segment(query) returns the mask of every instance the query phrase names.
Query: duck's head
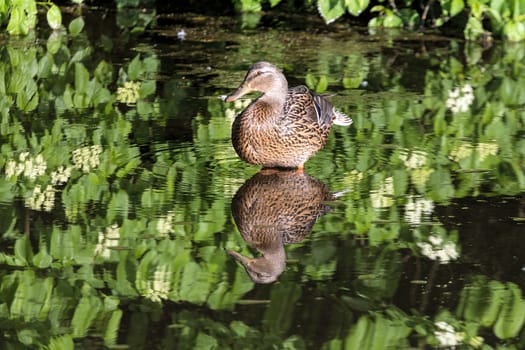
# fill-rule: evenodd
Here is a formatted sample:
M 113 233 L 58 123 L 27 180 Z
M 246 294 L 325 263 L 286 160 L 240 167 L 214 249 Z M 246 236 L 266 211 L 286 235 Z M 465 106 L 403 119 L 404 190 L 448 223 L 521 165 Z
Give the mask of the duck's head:
M 262 61 L 254 64 L 249 70 L 240 86 L 232 93 L 226 97 L 225 101 L 230 102 L 234 101 L 243 96 L 254 91 L 262 92 L 269 95 L 282 96 L 286 96 L 288 85 L 286 79 L 282 73 L 277 67 L 270 63 Z
M 232 250 L 228 250 L 228 254 L 234 258 L 242 264 L 250 277 L 255 283 L 260 283 L 262 284 L 274 282 L 281 275 L 285 268 L 286 260 L 284 253 L 284 249 L 281 245 L 282 252 L 280 254 L 264 256 L 266 255 L 255 258 L 251 258 L 244 256 L 237 252 Z

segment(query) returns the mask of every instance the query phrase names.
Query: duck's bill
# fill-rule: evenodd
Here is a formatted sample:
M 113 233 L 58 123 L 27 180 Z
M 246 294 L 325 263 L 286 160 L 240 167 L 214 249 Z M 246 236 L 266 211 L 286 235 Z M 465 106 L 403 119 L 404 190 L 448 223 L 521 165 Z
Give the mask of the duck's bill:
M 247 266 L 248 264 L 251 260 L 250 258 L 244 256 L 237 252 L 232 250 L 228 250 L 227 253 L 236 260 L 240 262 L 242 265 Z
M 251 90 L 248 85 L 243 84 L 236 90 L 232 93 L 226 97 L 225 101 L 228 102 L 232 102 L 238 99 L 248 93 L 252 91 Z

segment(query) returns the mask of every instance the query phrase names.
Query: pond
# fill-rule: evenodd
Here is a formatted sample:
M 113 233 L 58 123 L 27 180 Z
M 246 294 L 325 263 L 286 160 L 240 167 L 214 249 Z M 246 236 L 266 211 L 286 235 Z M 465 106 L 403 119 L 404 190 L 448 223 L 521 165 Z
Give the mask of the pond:
M 324 25 L 316 18 L 266 14 L 254 29 L 251 21 L 189 14 L 161 17 L 157 27 L 137 37 L 94 19 L 107 18 L 95 12 L 88 14 L 86 30 L 79 33 L 38 33 L 26 38 L 5 40 L 0 50 L 1 132 L 0 225 L 2 234 L 0 300 L 1 348 L 249 349 L 373 349 L 444 348 L 525 349 L 525 89 L 525 44 L 467 42 L 430 33 L 377 32 L 344 24 Z M 231 123 L 257 93 L 228 104 L 220 98 L 238 88 L 251 64 L 265 59 L 282 69 L 291 86 L 304 84 L 329 98 L 334 105 L 353 119 L 352 126 L 333 126 L 325 147 L 306 163 L 304 171 L 268 170 L 243 162 L 231 146 Z M 245 268 L 240 262 L 265 265 L 265 283 L 261 283 L 261 273 Z

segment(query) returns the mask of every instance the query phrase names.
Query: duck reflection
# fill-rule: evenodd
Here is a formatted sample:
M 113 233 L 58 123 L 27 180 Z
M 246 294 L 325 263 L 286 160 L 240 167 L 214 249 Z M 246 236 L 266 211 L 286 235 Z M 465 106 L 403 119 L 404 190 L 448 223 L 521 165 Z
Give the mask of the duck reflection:
M 251 258 L 231 250 L 227 252 L 243 265 L 251 279 L 257 283 L 273 283 L 285 269 L 286 259 L 284 244 L 298 243 L 310 232 L 317 218 L 332 210 L 325 202 L 335 199 L 339 194 L 330 192 L 327 186 L 318 180 L 302 172 L 265 169 L 258 173 L 243 184 L 232 199 L 232 210 L 234 219 L 244 240 L 262 254 L 258 257 Z

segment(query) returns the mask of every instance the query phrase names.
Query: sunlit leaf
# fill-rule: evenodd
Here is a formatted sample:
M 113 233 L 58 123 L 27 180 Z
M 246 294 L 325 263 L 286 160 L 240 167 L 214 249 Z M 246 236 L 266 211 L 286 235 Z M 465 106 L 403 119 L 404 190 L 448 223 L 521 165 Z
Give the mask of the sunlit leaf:
M 464 0 L 451 0 L 450 13 L 451 16 L 455 16 L 464 9 Z
M 327 24 L 331 23 L 344 14 L 345 10 L 344 5 L 344 0 L 318 0 L 317 5 L 318 10 L 321 15 Z
M 351 14 L 355 16 L 359 16 L 369 5 L 370 1 L 368 0 L 345 0 L 345 5 L 348 10 Z
M 53 30 L 56 30 L 60 28 L 62 23 L 62 15 L 60 10 L 59 7 L 54 4 L 52 4 L 50 8 L 48 10 L 46 16 L 48 24 Z
M 525 23 L 521 22 L 509 21 L 503 27 L 503 34 L 507 37 L 509 41 L 520 41 L 525 40 Z

